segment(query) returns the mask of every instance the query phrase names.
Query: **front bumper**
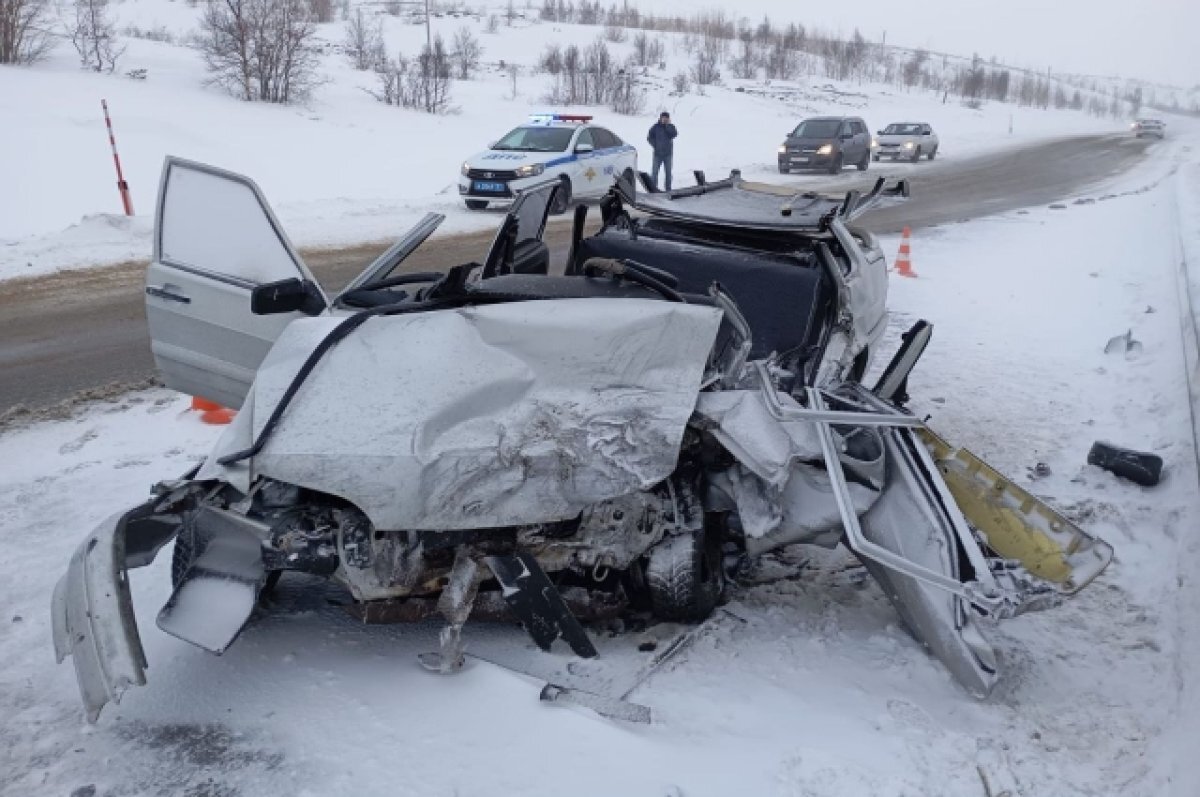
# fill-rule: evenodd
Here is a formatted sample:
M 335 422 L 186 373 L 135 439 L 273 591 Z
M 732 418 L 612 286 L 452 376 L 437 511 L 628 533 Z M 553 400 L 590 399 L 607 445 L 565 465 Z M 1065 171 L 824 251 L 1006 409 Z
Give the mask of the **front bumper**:
M 516 195 L 527 188 L 545 183 L 547 178 L 544 173 L 533 177 L 513 179 L 493 179 L 471 178 L 460 174 L 458 181 L 458 191 L 460 196 L 465 199 L 471 199 L 504 202 L 512 201 Z
M 128 569 L 150 565 L 159 550 L 177 534 L 180 525 L 175 517 L 154 514 L 157 498 L 126 512 L 112 515 L 99 525 L 78 547 L 70 562 L 67 573 L 57 582 L 52 598 L 52 632 L 57 661 L 61 663 L 68 655 L 72 656 L 78 684 L 89 722 L 95 722 L 106 702 L 118 702 L 128 687 L 144 685 L 146 661 L 138 632 L 129 589 Z
M 873 150 L 873 156 L 877 158 L 904 159 L 911 159 L 915 151 L 915 148 L 905 148 L 901 146 L 895 147 L 886 147 L 881 145 Z
M 795 170 L 828 168 L 833 162 L 838 153 L 834 152 L 826 155 L 822 155 L 815 152 L 790 152 L 778 154 L 778 164 L 781 169 Z

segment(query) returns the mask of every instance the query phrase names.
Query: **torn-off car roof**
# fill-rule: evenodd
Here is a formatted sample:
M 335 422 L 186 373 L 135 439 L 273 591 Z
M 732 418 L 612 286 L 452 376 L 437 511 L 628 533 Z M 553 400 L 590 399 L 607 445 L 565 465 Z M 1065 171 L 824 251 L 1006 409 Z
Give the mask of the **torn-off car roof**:
M 735 169 L 728 179 L 706 183 L 702 173 L 697 173 L 697 185 L 667 192 L 648 190 L 653 184 L 646 175 L 641 176 L 644 190 L 635 194 L 627 185 L 619 182 L 617 190 L 625 203 L 646 214 L 683 221 L 697 222 L 717 226 L 776 231 L 824 231 L 835 216 L 849 221 L 885 200 L 906 198 L 909 194 L 907 181 L 901 180 L 888 188 L 885 178 L 879 178 L 869 192 L 850 191 L 842 198 L 806 191 L 797 192 L 789 187 L 743 180 Z

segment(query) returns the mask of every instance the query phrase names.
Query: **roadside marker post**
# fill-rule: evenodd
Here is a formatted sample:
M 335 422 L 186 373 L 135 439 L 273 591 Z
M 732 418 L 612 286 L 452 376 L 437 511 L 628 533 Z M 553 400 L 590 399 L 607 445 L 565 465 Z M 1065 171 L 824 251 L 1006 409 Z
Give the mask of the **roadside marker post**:
M 134 214 L 129 187 L 123 176 L 122 168 L 117 150 L 110 116 L 106 100 L 102 99 L 101 103 L 103 111 L 114 162 L 117 176 L 117 184 L 126 217 Z

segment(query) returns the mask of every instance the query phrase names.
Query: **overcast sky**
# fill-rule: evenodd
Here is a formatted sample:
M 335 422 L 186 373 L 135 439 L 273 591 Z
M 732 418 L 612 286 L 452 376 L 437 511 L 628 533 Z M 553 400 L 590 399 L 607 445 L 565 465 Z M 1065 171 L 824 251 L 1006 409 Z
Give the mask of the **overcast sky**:
M 1200 0 L 835 0 L 823 3 L 770 0 L 633 0 L 641 9 L 689 13 L 696 10 L 723 7 L 730 15 L 760 18 L 765 12 L 775 21 L 795 21 L 813 27 L 850 34 L 856 26 L 869 39 L 878 41 L 886 30 L 888 43 L 932 49 L 970 56 L 975 51 L 986 59 L 994 55 L 1014 65 L 1057 71 L 1137 77 L 1189 87 L 1200 84 Z

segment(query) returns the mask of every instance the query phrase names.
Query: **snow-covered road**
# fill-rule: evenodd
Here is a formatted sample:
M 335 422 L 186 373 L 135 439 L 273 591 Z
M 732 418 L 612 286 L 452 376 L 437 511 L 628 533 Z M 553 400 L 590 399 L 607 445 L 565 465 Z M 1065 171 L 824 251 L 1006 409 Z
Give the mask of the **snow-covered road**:
M 935 324 L 934 341 L 912 380 L 915 410 L 930 414 L 932 427 L 980 454 L 1117 547 L 1117 560 L 1099 581 L 1059 609 L 1010 621 L 992 632 L 1007 674 L 990 702 L 971 700 L 904 632 L 877 586 L 843 553 L 813 559 L 802 549 L 768 561 L 686 653 L 632 695 L 655 709 L 654 725 L 630 728 L 578 710 L 539 705 L 536 684 L 484 663 L 444 680 L 421 671 L 414 658 L 424 642 L 401 627 L 361 627 L 321 605 L 263 618 L 219 659 L 158 632 L 152 619 L 168 593 L 167 557 L 133 575 L 134 597 L 150 663 L 148 687 L 133 690 L 94 727 L 84 725 L 70 666 L 54 667 L 49 632 L 49 593 L 79 539 L 106 514 L 139 501 L 152 481 L 182 473 L 214 437 L 179 398 L 158 390 L 131 395 L 0 436 L 0 793 L 7 795 L 130 795 L 688 795 L 750 794 L 824 797 L 982 795 L 981 770 L 993 794 L 1052 797 L 1187 794 L 1196 727 L 1186 708 L 1197 704 L 1195 676 L 1199 498 L 1177 288 L 1180 241 L 1194 264 L 1199 247 L 1200 168 L 1182 143 L 1086 203 L 1018 212 L 926 232 L 913 241 L 916 280 L 892 280 L 893 334 L 923 316 Z M 1155 451 L 1165 459 L 1168 478 L 1155 489 L 1138 488 L 1085 464 L 1087 449 L 1096 438 Z M 1145 347 L 1137 359 L 1103 354 L 1106 339 L 1129 330 Z M 1033 478 L 1036 463 L 1049 465 L 1049 475 Z

